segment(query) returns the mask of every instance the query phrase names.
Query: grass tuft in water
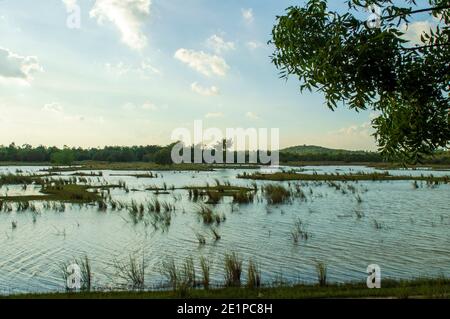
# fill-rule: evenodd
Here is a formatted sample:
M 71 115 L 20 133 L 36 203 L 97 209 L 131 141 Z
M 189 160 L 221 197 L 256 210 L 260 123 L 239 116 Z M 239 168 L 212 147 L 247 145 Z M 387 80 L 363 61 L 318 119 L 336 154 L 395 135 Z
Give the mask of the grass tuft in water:
M 137 257 L 133 255 L 129 255 L 129 262 L 121 262 L 115 261 L 115 267 L 117 272 L 117 276 L 121 279 L 127 283 L 127 286 L 134 290 L 143 290 L 145 286 L 145 269 L 146 267 L 144 259 L 144 254 L 142 257 L 142 261 L 139 261 Z
M 242 261 L 237 253 L 234 252 L 230 254 L 229 253 L 225 254 L 225 261 L 224 259 L 225 267 L 225 286 L 230 287 L 239 287 L 241 284 L 242 265 Z
M 248 272 L 247 288 L 252 289 L 259 288 L 261 285 L 261 272 L 257 263 L 256 263 L 251 259 L 250 258 L 248 265 L 248 269 L 247 274 Z
M 327 265 L 323 262 L 319 262 L 316 262 L 316 270 L 319 286 L 321 286 L 322 287 L 327 285 Z

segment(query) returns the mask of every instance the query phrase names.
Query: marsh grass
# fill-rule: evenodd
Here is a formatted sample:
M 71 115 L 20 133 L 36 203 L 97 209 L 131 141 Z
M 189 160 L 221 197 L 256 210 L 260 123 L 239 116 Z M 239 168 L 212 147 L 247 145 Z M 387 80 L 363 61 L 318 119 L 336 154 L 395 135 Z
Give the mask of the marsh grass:
M 196 272 L 194 262 L 192 257 L 187 257 L 183 263 L 180 269 L 177 266 L 174 259 L 170 258 L 162 262 L 160 270 L 161 274 L 167 279 L 172 290 L 178 296 L 182 298 L 186 298 L 189 294 L 190 290 L 196 286 Z M 207 286 L 209 286 L 209 269 L 206 263 L 202 264 L 202 259 L 201 261 L 201 265 L 203 273 L 203 284 L 205 288 L 205 281 Z
M 234 253 L 227 253 L 226 252 L 224 261 L 225 271 L 225 286 L 230 287 L 239 287 L 241 284 L 242 265 L 242 261 L 237 253 L 233 252 Z
M 363 201 L 360 195 L 359 194 L 356 196 L 356 200 L 358 204 L 361 204 Z
M 437 185 L 441 183 L 447 184 L 450 183 L 450 176 L 443 176 L 439 177 L 432 175 L 427 176 L 421 175 L 422 176 L 400 175 L 391 175 L 387 172 L 381 172 L 369 173 L 361 172 L 342 174 L 337 173 L 333 174 L 319 174 L 316 172 L 312 174 L 303 174 L 292 171 L 287 172 L 283 170 L 282 172 L 268 173 L 264 173 L 256 172 L 252 174 L 246 174 L 246 173 L 237 175 L 237 178 L 246 179 L 259 180 L 282 181 L 302 180 L 303 181 L 390 181 L 407 180 L 426 181 L 428 185 Z
M 300 239 L 307 240 L 310 236 L 309 232 L 307 230 L 306 224 L 304 224 L 302 220 L 298 217 L 294 222 L 294 226 L 292 230 L 291 231 L 291 237 L 295 245 L 299 243 Z
M 290 198 L 291 194 L 291 192 L 283 186 L 281 185 L 274 184 L 264 185 L 264 193 L 267 200 L 268 204 L 280 204 L 284 203 Z
M 221 201 L 222 197 L 223 197 L 221 193 L 213 191 L 208 191 L 210 190 L 206 191 L 206 196 L 207 194 L 208 199 L 207 203 L 210 204 L 217 204 Z
M 247 288 L 252 289 L 259 288 L 261 285 L 261 272 L 258 264 L 256 263 L 251 259 L 250 259 L 248 264 L 247 273 L 248 278 L 247 281 Z
M 380 230 L 383 229 L 383 224 L 375 219 L 373 219 L 373 223 L 374 227 L 376 230 Z
M 118 277 L 127 283 L 127 286 L 134 290 L 143 290 L 145 286 L 145 271 L 146 267 L 144 257 L 142 254 L 142 259 L 140 262 L 135 255 L 130 254 L 128 262 L 120 262 L 116 260 L 114 264 Z
M 221 215 L 217 213 L 214 213 L 211 208 L 204 204 L 200 204 L 197 208 L 197 213 L 201 218 L 204 224 L 209 225 L 213 223 L 219 224 L 223 222 L 226 218 L 225 215 Z
M 182 276 L 181 276 L 183 284 L 189 287 L 195 287 L 196 283 L 196 274 L 195 269 L 194 262 L 192 257 L 188 257 L 183 264 L 182 271 Z
M 221 236 L 216 228 L 212 227 L 210 228 L 212 229 L 210 229 L 215 241 L 217 241 L 221 239 Z
M 363 211 L 359 209 L 355 209 L 354 212 L 358 220 L 359 219 L 360 219 L 364 217 L 365 216 Z
M 233 203 L 244 204 L 252 203 L 254 200 L 254 194 L 253 192 L 245 191 L 241 190 L 243 191 L 239 191 L 233 194 Z
M 318 261 L 315 266 L 318 280 L 319 286 L 323 287 L 327 285 L 327 265 L 323 262 Z
M 210 274 L 211 262 L 208 260 L 203 256 L 200 259 L 200 265 L 202 273 L 202 283 L 205 290 L 207 290 L 209 289 L 210 281 Z
M 91 267 L 90 261 L 87 255 L 85 255 L 84 258 L 80 259 L 77 263 L 80 267 L 81 271 L 81 289 L 84 291 L 90 291 L 92 286 L 92 281 L 93 277 Z
M 174 258 L 170 258 L 168 259 L 163 261 L 160 269 L 160 273 L 167 279 L 173 291 L 176 291 L 178 284 L 178 273 Z

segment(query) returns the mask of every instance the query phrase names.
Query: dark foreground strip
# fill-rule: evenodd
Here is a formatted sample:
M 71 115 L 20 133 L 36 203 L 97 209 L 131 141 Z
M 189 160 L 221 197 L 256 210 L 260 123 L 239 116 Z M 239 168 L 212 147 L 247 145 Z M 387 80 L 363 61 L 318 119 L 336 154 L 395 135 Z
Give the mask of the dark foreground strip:
M 403 318 L 407 315 L 420 313 L 431 315 L 432 313 L 447 312 L 450 304 L 449 300 L 403 300 L 381 299 L 342 299 L 308 300 L 159 300 L 151 300 L 0 300 L 0 309 L 3 314 L 10 314 L 17 318 L 20 314 L 49 318 L 58 318 L 65 319 L 69 317 L 82 318 L 104 318 L 115 317 L 132 318 L 138 316 L 142 318 L 291 318 L 311 318 L 328 316 L 333 319 L 336 315 L 359 318 L 375 318 L 394 317 Z

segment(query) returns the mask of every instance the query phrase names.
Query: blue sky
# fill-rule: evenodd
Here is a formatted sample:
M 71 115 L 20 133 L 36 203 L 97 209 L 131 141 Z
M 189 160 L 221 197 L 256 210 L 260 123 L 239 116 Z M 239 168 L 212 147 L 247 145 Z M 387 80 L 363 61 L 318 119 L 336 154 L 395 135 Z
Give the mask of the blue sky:
M 343 108 L 331 113 L 325 106 L 321 94 L 300 94 L 296 80 L 292 79 L 287 82 L 279 79 L 276 68 L 270 63 L 271 47 L 267 45 L 276 16 L 283 13 L 285 8 L 303 2 L 283 0 L 95 0 L 49 0 L 43 1 L 21 0 L 0 0 L 0 144 L 19 144 L 97 147 L 107 145 L 169 144 L 172 130 L 178 127 L 192 128 L 194 120 L 203 119 L 205 127 L 232 128 L 239 127 L 280 128 L 280 143 L 282 147 L 301 144 L 315 144 L 329 147 L 355 149 L 376 149 L 369 124 L 371 116 L 370 111 L 358 113 Z M 68 28 L 66 21 L 74 12 L 74 4 L 80 8 L 80 28 Z M 421 32 L 430 22 L 416 21 L 415 27 L 408 31 L 412 37 Z

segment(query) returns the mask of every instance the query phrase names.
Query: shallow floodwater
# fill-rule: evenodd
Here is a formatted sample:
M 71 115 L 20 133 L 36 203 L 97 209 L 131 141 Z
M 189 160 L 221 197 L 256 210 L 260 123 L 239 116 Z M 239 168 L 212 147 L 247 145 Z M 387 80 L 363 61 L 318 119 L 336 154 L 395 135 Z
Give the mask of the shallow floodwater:
M 450 276 L 450 185 L 428 186 L 421 182 L 416 190 L 411 181 L 378 181 L 338 183 L 340 190 L 323 182 L 282 182 L 287 188 L 299 184 L 306 195 L 306 201 L 296 198 L 291 203 L 280 205 L 268 205 L 259 191 L 254 203 L 233 206 L 229 197 L 214 207 L 214 211 L 225 214 L 226 220 L 217 227 L 222 239 L 214 241 L 209 228 L 199 218 L 195 210 L 196 204 L 189 200 L 187 190 L 176 190 L 167 194 L 157 195 L 159 200 L 174 203 L 176 210 L 173 214 L 170 227 L 164 232 L 143 223 L 133 223 L 127 210 L 100 212 L 96 206 L 83 206 L 67 204 L 64 212 L 41 209 L 35 220 L 32 212 L 0 212 L 0 293 L 63 291 L 65 283 L 60 272 L 62 264 L 88 255 L 93 269 L 93 286 L 101 288 L 116 287 L 119 283 L 114 265 L 115 261 L 125 261 L 132 255 L 144 257 L 146 264 L 146 288 L 159 287 L 167 280 L 161 275 L 161 262 L 172 256 L 179 265 L 190 255 L 198 268 L 201 255 L 212 261 L 211 277 L 213 282 L 219 284 L 224 281 L 223 259 L 226 252 L 237 252 L 244 260 L 244 281 L 248 259 L 253 258 L 261 267 L 263 284 L 278 281 L 316 283 L 315 263 L 320 260 L 328 265 L 328 277 L 331 282 L 365 281 L 367 265 L 376 263 L 381 267 L 382 278 L 401 278 Z M 158 178 L 137 178 L 129 176 L 110 176 L 110 174 L 134 174 L 143 172 L 103 171 L 103 177 L 86 177 L 93 183 L 125 181 L 131 191 L 127 193 L 122 189 L 111 189 L 112 199 L 130 202 L 134 199 L 138 202 L 150 201 L 156 196 L 145 188 L 164 185 L 179 187 L 194 185 L 215 184 L 215 179 L 235 185 L 251 186 L 252 181 L 235 178 L 242 170 L 225 169 L 212 172 L 157 172 Z M 331 167 L 304 167 L 306 173 L 373 171 L 371 167 Z M 298 217 L 305 225 L 310 237 L 294 245 L 290 234 Z M 20 186 L 5 186 L 0 189 L 0 195 L 38 194 L 39 188 L 29 186 L 25 192 Z M 450 175 L 444 171 L 417 170 L 413 171 L 393 170 L 391 174 L 430 175 Z M 0 167 L 0 174 L 20 170 L 26 173 L 37 172 L 45 167 Z M 199 245 L 195 233 L 203 234 L 207 240 L 206 245 Z M 258 186 L 272 182 L 258 181 Z M 11 225 L 13 221 L 18 223 L 14 230 Z M 349 187 L 357 189 L 354 194 Z

